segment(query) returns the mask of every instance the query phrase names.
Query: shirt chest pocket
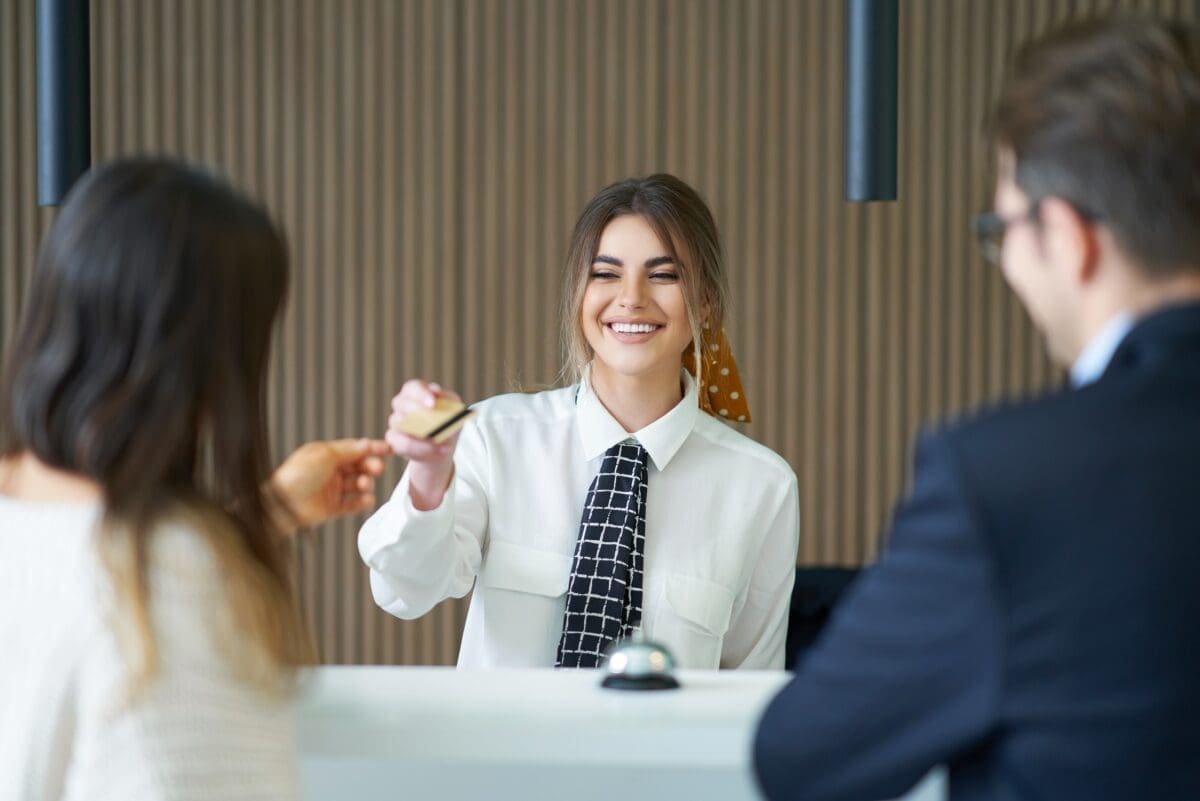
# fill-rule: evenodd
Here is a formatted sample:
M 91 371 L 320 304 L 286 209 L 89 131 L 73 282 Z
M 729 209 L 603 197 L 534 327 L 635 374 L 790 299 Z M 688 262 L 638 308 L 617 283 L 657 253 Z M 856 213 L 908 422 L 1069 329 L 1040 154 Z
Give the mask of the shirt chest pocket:
M 651 636 L 670 647 L 682 668 L 719 668 L 722 643 L 729 626 L 735 598 L 732 592 L 720 584 L 696 577 L 668 573 L 663 584 L 665 603 L 660 606 Z
M 487 556 L 479 579 L 486 588 L 534 595 L 552 599 L 566 594 L 572 562 L 572 556 L 494 540 L 489 545 Z
M 557 645 L 562 631 L 563 613 L 572 560 L 570 556 L 492 539 L 480 573 L 477 593 L 482 595 L 480 608 L 485 652 L 494 654 L 505 664 L 511 666 L 553 666 Z

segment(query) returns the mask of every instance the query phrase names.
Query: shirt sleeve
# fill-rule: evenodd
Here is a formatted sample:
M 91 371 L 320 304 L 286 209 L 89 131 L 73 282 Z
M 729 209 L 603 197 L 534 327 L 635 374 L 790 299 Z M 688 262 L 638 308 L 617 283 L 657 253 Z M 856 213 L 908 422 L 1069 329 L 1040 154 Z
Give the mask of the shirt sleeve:
M 299 798 L 292 696 L 284 688 L 268 691 L 246 679 L 248 665 L 268 669 L 261 654 L 240 635 L 214 557 L 207 542 L 194 531 L 157 532 L 148 572 L 150 621 L 157 654 L 157 669 L 144 688 L 132 695 L 126 653 L 118 646 L 122 615 L 104 613 L 106 634 L 83 660 L 80 679 L 80 717 L 72 753 L 88 783 L 83 793 L 91 799 L 144 799 L 148 801 L 260 801 Z
M 732 620 L 724 641 L 721 668 L 770 669 L 784 669 L 788 615 L 795 576 L 799 531 L 798 487 L 795 475 L 790 474 L 782 502 L 775 510 L 766 527 L 766 534 L 756 560 L 744 605 Z
M 1000 606 L 977 508 L 951 442 L 944 434 L 926 439 L 918 446 L 913 494 L 897 511 L 882 559 L 858 579 L 835 611 L 826 631 L 798 666 L 796 677 L 770 702 L 758 726 L 754 758 L 756 774 L 767 798 L 819 800 L 889 798 L 901 795 L 934 766 L 981 741 L 994 725 L 1000 685 Z
M 358 543 L 360 556 L 370 569 L 370 584 L 375 602 L 390 614 L 406 619 L 419 618 L 444 599 L 464 597 L 471 589 L 480 568 L 488 520 L 486 471 L 487 459 L 486 445 L 476 421 L 470 421 L 463 429 L 455 453 L 455 475 L 439 507 L 428 511 L 419 511 L 413 507 L 409 493 L 409 478 L 407 470 L 390 499 L 366 521 L 359 533 Z

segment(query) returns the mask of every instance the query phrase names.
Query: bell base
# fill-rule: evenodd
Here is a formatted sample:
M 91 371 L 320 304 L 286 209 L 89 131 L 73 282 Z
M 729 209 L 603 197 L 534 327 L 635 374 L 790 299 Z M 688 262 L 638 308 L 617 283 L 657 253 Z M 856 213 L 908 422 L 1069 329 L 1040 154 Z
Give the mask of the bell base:
M 632 677 L 615 674 L 611 674 L 602 679 L 601 686 L 610 689 L 645 691 L 650 690 L 667 690 L 680 688 L 680 684 L 675 678 L 669 675 L 653 675 L 638 677 Z

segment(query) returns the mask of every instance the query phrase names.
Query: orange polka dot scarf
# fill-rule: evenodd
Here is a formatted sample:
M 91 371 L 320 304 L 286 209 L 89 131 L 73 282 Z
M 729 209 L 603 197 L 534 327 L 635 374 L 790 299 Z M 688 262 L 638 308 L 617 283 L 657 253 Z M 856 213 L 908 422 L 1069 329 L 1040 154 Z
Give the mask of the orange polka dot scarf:
M 683 366 L 696 378 L 699 392 L 699 405 L 701 409 L 711 415 L 739 422 L 751 422 L 751 416 L 735 359 L 723 328 L 714 333 L 706 324 L 702 332 L 701 344 L 703 352 L 700 361 L 700 375 L 696 375 L 696 359 L 694 353 L 694 345 L 689 345 L 682 357 Z

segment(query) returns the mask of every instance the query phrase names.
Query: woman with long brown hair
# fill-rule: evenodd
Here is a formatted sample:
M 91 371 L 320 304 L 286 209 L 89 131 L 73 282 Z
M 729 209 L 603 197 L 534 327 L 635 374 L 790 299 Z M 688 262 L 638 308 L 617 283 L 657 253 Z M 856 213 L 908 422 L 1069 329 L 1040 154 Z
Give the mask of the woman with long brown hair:
M 395 430 L 412 414 L 455 394 L 421 380 L 408 381 L 394 400 L 387 441 L 411 462 L 393 496 L 362 528 L 358 541 L 377 603 L 397 617 L 417 618 L 443 599 L 473 592 L 458 665 L 596 667 L 615 640 L 640 634 L 667 644 L 686 668 L 781 668 L 798 539 L 798 498 L 795 474 L 781 457 L 723 423 L 748 420 L 749 412 L 725 336 L 727 285 L 715 222 L 701 196 L 678 178 L 662 174 L 614 183 L 592 198 L 576 224 L 567 261 L 561 316 L 568 386 L 544 392 L 500 396 L 480 403 L 460 434 L 436 444 Z
M 129 160 L 95 169 L 74 189 L 46 235 L 20 327 L 6 358 L 0 405 L 0 635 L 7 654 L 0 675 L 0 798 L 285 798 L 297 794 L 289 703 L 296 668 L 313 660 L 313 650 L 295 601 L 281 547 L 282 536 L 295 527 L 371 506 L 371 481 L 381 470 L 381 443 L 362 440 L 313 443 L 300 449 L 271 476 L 265 419 L 265 376 L 273 328 L 285 299 L 289 264 L 283 239 L 264 211 L 215 178 L 165 160 Z

